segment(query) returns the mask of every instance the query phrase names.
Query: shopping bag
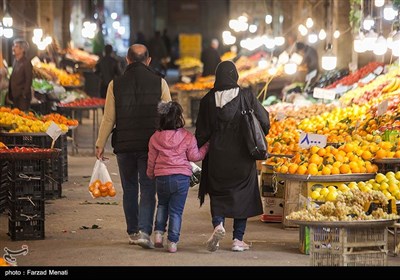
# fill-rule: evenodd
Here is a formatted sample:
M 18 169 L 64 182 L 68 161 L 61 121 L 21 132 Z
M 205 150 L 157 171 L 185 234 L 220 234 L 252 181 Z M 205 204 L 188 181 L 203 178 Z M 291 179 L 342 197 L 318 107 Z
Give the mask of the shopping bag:
M 108 196 L 113 197 L 116 195 L 116 191 L 104 161 L 98 159 L 95 164 L 89 184 L 89 192 L 93 198 L 104 197 Z
M 192 162 L 190 162 L 190 163 L 192 167 L 192 175 L 190 179 L 190 187 L 193 187 L 200 183 L 201 175 L 201 173 L 202 169 L 194 163 Z

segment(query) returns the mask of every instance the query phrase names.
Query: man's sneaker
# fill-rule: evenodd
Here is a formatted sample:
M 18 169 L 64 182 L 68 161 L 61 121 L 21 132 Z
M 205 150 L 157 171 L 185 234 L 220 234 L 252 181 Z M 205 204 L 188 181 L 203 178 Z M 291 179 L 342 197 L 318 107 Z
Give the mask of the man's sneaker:
M 233 241 L 232 247 L 232 251 L 241 252 L 247 250 L 249 250 L 250 246 L 243 241 L 241 241 L 235 238 Z
M 160 231 L 155 231 L 154 234 L 154 244 L 156 248 L 163 248 L 163 236 L 164 232 Z
M 172 253 L 176 253 L 177 251 L 177 243 L 168 241 L 168 252 Z
M 213 252 L 217 250 L 219 246 L 219 241 L 223 239 L 225 235 L 225 230 L 222 224 L 221 222 L 221 224 L 214 228 L 214 231 L 212 235 L 207 242 L 207 250 Z
M 138 245 L 138 241 L 140 234 L 138 233 L 132 233 L 134 234 L 130 234 L 129 237 L 129 244 L 132 245 Z
M 137 242 L 137 246 L 138 245 L 146 249 L 153 249 L 154 247 L 154 245 L 150 239 L 150 237 L 147 233 L 143 232 L 140 232 L 140 236 Z

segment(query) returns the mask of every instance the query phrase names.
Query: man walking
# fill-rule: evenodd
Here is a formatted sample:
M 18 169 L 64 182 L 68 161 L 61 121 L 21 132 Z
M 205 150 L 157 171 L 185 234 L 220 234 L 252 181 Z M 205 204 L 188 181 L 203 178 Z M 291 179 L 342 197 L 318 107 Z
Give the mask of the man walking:
M 157 111 L 157 106 L 160 101 L 171 101 L 170 92 L 166 81 L 156 74 L 149 66 L 151 58 L 146 47 L 140 44 L 134 44 L 129 49 L 126 57 L 128 65 L 123 75 L 116 78 L 110 82 L 107 92 L 104 114 L 100 127 L 99 134 L 96 144 L 96 157 L 99 159 L 103 158 L 104 150 L 108 137 L 112 133 L 112 143 L 117 159 L 123 191 L 123 205 L 129 238 L 129 243 L 139 245 L 145 248 L 155 248 L 150 239 L 152 232 L 155 207 L 155 182 L 146 176 L 148 153 L 148 143 L 151 136 L 156 130 L 159 118 Z M 139 199 L 139 188 L 140 190 L 140 202 Z
M 29 49 L 29 45 L 28 42 L 22 39 L 16 39 L 13 41 L 13 45 L 12 49 L 15 59 L 13 66 L 13 70 L 10 77 L 9 86 L 9 92 L 8 97 L 13 103 L 13 107 L 20 109 L 22 111 L 29 111 L 31 103 L 32 94 L 31 89 L 33 73 L 33 68 L 31 62 L 27 57 L 27 53 Z

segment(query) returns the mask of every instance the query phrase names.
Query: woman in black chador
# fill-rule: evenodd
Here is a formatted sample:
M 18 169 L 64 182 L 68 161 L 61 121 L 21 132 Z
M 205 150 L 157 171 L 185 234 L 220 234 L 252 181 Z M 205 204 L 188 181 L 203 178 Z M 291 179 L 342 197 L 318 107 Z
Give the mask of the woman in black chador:
M 214 86 L 201 101 L 197 120 L 195 133 L 199 147 L 210 140 L 209 152 L 202 164 L 202 173 L 199 191 L 200 204 L 203 204 L 205 195 L 209 194 L 211 207 L 212 223 L 215 231 L 207 242 L 207 250 L 212 251 L 218 250 L 219 242 L 225 235 L 224 222 L 225 218 L 234 218 L 232 251 L 247 251 L 250 247 L 242 240 L 246 228 L 247 218 L 262 214 L 263 212 L 258 183 L 256 164 L 255 160 L 251 158 L 240 129 L 240 125 L 242 117 L 240 107 L 240 95 L 244 95 L 258 119 L 265 133 L 268 133 L 270 126 L 268 113 L 263 107 L 250 90 L 240 88 L 237 83 L 238 79 L 238 73 L 234 64 L 230 61 L 224 61 L 219 64 L 216 70 L 216 78 Z

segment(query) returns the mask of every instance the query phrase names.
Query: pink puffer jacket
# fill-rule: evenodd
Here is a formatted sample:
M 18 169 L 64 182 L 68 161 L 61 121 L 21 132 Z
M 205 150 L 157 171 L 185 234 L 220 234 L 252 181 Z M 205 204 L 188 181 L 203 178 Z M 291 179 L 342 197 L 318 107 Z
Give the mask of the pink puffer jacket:
M 199 149 L 198 149 L 196 140 L 193 134 L 183 128 L 180 128 L 176 130 L 172 130 L 156 131 L 151 137 L 149 143 L 147 174 L 150 178 L 161 176 L 179 174 L 190 176 L 192 175 L 192 169 L 189 161 L 194 161 L 192 162 L 203 160 L 208 150 L 208 142 Z

